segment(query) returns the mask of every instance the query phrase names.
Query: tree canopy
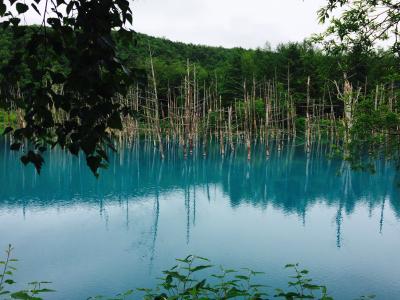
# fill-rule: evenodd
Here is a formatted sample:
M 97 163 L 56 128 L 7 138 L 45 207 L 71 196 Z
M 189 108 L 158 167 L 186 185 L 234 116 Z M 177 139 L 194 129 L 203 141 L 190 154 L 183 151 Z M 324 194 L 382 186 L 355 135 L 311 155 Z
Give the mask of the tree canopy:
M 343 72 L 356 89 L 363 89 L 365 98 L 371 98 L 378 84 L 390 85 L 391 99 L 396 97 L 396 88 L 400 78 L 397 22 L 399 18 L 399 3 L 388 1 L 358 0 L 354 1 L 328 0 L 326 6 L 319 11 L 320 22 L 330 22 L 327 31 L 318 37 L 330 52 L 324 52 L 308 42 L 279 45 L 276 49 L 228 49 L 179 43 L 134 33 L 128 29 L 132 21 L 132 12 L 128 0 L 0 0 L 0 109 L 7 110 L 17 109 L 23 112 L 24 118 L 21 128 L 6 128 L 5 133 L 13 136 L 12 150 L 23 149 L 23 140 L 29 140 L 28 149 L 24 148 L 23 163 L 33 163 L 39 172 L 43 163 L 41 154 L 49 147 L 60 146 L 77 156 L 83 150 L 89 167 L 96 175 L 99 167 L 107 166 L 107 148 L 115 149 L 109 132 L 122 129 L 122 117 L 131 112 L 120 99 L 138 79 L 139 71 L 148 68 L 149 47 L 153 57 L 161 110 L 169 92 L 178 95 L 189 62 L 196 64 L 197 79 L 201 85 L 207 86 L 221 98 L 222 105 L 229 106 L 242 99 L 246 83 L 272 81 L 277 87 L 280 99 L 293 99 L 298 117 L 305 114 L 304 103 L 307 92 L 313 99 L 324 99 L 337 91 L 333 83 L 343 81 Z M 29 26 L 21 25 L 27 13 L 37 13 L 42 19 L 41 25 Z M 374 45 L 387 39 L 391 44 L 391 51 L 377 50 Z M 336 96 L 332 100 L 339 116 L 344 106 Z
M 21 149 L 23 139 L 28 139 L 32 148 L 27 150 L 21 159 L 24 164 L 33 163 L 39 172 L 43 162 L 41 154 L 49 145 L 53 147 L 58 145 L 76 155 L 82 150 L 86 156 L 88 166 L 96 174 L 99 167 L 105 166 L 107 161 L 106 148 L 113 147 L 108 135 L 108 129 L 121 129 L 121 114 L 125 113 L 123 105 L 115 100 L 115 96 L 126 93 L 128 71 L 119 60 L 112 34 L 112 30 L 119 30 L 123 36 L 129 36 L 130 32 L 124 28 L 133 22 L 129 0 L 36 0 L 32 1 L 0 0 L 0 26 L 10 32 L 13 37 L 12 51 L 8 63 L 2 66 L 0 88 L 0 104 L 3 109 L 10 109 L 10 102 L 25 111 L 24 120 L 25 126 L 19 129 L 7 128 L 5 132 L 13 135 L 15 142 L 11 147 L 15 150 Z M 37 26 L 26 35 L 27 27 L 19 25 L 28 12 L 39 14 L 42 19 L 41 25 Z M 53 109 L 60 111 L 66 117 L 56 121 L 51 113 Z
M 400 2 L 396 0 L 328 0 L 326 5 L 317 12 L 321 23 L 329 23 L 327 30 L 319 37 L 328 49 L 351 51 L 367 51 L 378 45 L 382 45 L 383 41 L 390 46 L 393 52 L 400 56 L 399 32 L 400 12 Z
M 376 53 L 376 49 L 388 47 L 397 60 L 400 56 L 399 32 L 400 12 L 400 2 L 396 0 L 328 0 L 326 6 L 319 10 L 320 23 L 328 23 L 328 27 L 325 32 L 317 37 L 331 54 L 346 53 L 351 59 L 350 63 L 359 69 L 359 73 L 366 76 L 368 67 L 365 58 L 372 52 Z M 393 107 L 393 103 L 397 101 L 400 75 L 400 65 L 398 62 L 390 66 L 382 64 L 381 68 L 386 70 L 386 85 L 390 93 L 388 102 L 380 107 L 377 106 L 378 92 L 375 97 L 364 95 L 352 111 L 354 126 L 350 129 L 351 137 L 348 146 L 348 159 L 353 163 L 359 164 L 362 160 L 366 161 L 366 151 L 372 160 L 378 158 L 393 158 L 398 161 L 400 142 L 398 138 L 399 128 L 399 118 L 398 109 Z M 356 97 L 357 92 L 349 95 L 351 98 Z

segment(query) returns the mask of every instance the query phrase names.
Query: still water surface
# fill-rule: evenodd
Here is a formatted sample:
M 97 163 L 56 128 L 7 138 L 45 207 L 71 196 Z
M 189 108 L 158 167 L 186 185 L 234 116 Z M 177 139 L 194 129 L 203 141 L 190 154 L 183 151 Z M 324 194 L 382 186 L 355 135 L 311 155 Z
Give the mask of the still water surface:
M 325 159 L 324 147 L 307 156 L 302 147 L 287 145 L 281 152 L 273 151 L 269 160 L 265 159 L 262 149 L 254 154 L 252 161 L 248 162 L 244 151 L 222 157 L 212 148 L 208 157 L 194 155 L 185 160 L 177 149 L 170 149 L 165 160 L 161 161 L 157 152 L 149 144 L 120 149 L 119 154 L 111 156 L 110 168 L 96 180 L 88 170 L 83 159 L 69 156 L 60 151 L 48 152 L 42 175 L 38 176 L 31 167 L 22 167 L 18 154 L 8 152 L 6 144 L 0 143 L 0 247 L 4 248 L 11 242 L 15 248 L 14 255 L 20 259 L 16 279 L 20 284 L 36 280 L 53 281 L 52 287 L 58 291 L 47 299 L 81 299 L 100 294 L 109 296 L 131 288 L 154 286 L 161 271 L 174 265 L 174 259 L 192 254 L 208 257 L 215 263 L 234 268 L 248 267 L 265 272 L 265 284 L 284 287 L 289 273 L 282 267 L 287 263 L 298 262 L 309 269 L 316 282 L 326 284 L 336 299 L 352 299 L 364 294 L 376 294 L 379 299 L 400 299 L 400 203 L 398 185 L 400 181 L 390 164 L 379 163 L 376 175 L 352 172 L 343 162 Z

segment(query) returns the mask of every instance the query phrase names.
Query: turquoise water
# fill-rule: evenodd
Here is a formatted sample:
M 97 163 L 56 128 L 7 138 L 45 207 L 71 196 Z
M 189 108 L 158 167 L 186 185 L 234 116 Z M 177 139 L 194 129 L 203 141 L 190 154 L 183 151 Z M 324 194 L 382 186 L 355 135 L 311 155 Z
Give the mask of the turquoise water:
M 377 164 L 377 175 L 353 172 L 343 163 L 325 159 L 325 148 L 316 148 L 308 157 L 302 148 L 289 144 L 280 152 L 274 149 L 269 160 L 265 159 L 262 149 L 254 150 L 252 160 L 248 163 L 244 149 L 233 155 L 220 156 L 217 149 L 211 149 L 207 158 L 195 153 L 185 161 L 179 149 L 169 149 L 166 159 L 161 162 L 158 152 L 149 144 L 121 149 L 118 155 L 112 155 L 110 167 L 97 181 L 87 169 L 83 159 L 69 156 L 58 150 L 47 153 L 43 172 L 39 177 L 31 167 L 22 167 L 18 154 L 9 152 L 5 144 L 0 143 L 0 247 L 4 248 L 11 242 L 15 248 L 14 255 L 20 259 L 16 279 L 20 284 L 36 280 L 52 281 L 57 293 L 49 295 L 48 299 L 82 299 L 99 294 L 113 295 L 131 288 L 153 286 L 163 270 L 174 265 L 174 259 L 191 253 L 207 257 L 215 263 L 234 268 L 247 267 L 266 272 L 265 281 L 268 285 L 285 287 L 289 273 L 282 267 L 287 263 L 298 262 L 309 269 L 316 282 L 326 284 L 332 295 L 339 299 L 353 299 L 364 294 L 376 294 L 379 299 L 400 299 L 400 202 L 398 185 L 400 181 L 391 165 L 381 162 Z

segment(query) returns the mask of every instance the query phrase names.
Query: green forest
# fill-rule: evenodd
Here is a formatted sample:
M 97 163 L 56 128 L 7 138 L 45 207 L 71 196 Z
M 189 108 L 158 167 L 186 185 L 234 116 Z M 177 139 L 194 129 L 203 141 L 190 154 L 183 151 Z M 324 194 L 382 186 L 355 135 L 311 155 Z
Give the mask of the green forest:
M 49 146 L 58 145 L 75 155 L 83 150 L 89 167 L 97 176 L 97 168 L 107 166 L 107 149 L 114 149 L 112 136 L 116 131 L 125 136 L 145 135 L 157 141 L 162 158 L 164 137 L 172 137 L 184 146 L 185 152 L 201 140 L 205 150 L 207 134 L 218 134 L 223 154 L 227 142 L 234 149 L 234 139 L 245 142 L 249 152 L 254 137 L 269 141 L 271 133 L 273 138 L 305 132 L 306 148 L 310 148 L 316 133 L 320 140 L 322 128 L 344 146 L 345 157 L 360 159 L 359 150 L 368 147 L 370 153 L 380 152 L 383 143 L 396 150 L 399 123 L 398 106 L 399 68 L 398 18 L 399 8 L 397 2 L 364 0 L 360 1 L 330 0 L 317 12 L 318 22 L 328 25 L 325 32 L 313 36 L 305 42 L 279 45 L 274 49 L 229 49 L 183 44 L 135 33 L 128 27 L 134 23 L 131 6 L 128 0 L 91 2 L 92 1 L 53 2 L 52 14 L 43 13 L 43 24 L 29 27 L 21 25 L 21 18 L 30 10 L 42 15 L 35 3 L 28 4 L 13 0 L 8 4 L 0 3 L 0 15 L 5 17 L 0 37 L 0 106 L 10 115 L 3 119 L 4 132 L 14 137 L 13 150 L 20 150 L 25 139 L 33 142 L 33 147 L 21 158 L 25 164 L 33 163 L 39 172 L 43 161 L 41 154 Z M 386 42 L 386 50 L 380 50 L 378 42 Z
M 222 154 L 244 141 L 247 146 L 250 158 L 251 140 L 255 138 L 268 143 L 268 138 L 279 139 L 286 135 L 303 136 L 307 149 L 312 149 L 313 139 L 327 138 L 335 140 L 335 152 L 340 153 L 353 162 L 353 167 L 360 167 L 360 152 L 367 143 L 373 160 L 381 151 L 381 146 L 385 143 L 387 158 L 396 153 L 398 139 L 388 138 L 400 125 L 398 96 L 400 84 L 399 57 L 389 49 L 375 49 L 365 52 L 358 48 L 339 53 L 326 50 L 310 39 L 300 43 L 281 44 L 274 49 L 269 47 L 254 49 L 212 47 L 175 42 L 138 33 L 124 33 L 113 31 L 112 35 L 117 59 L 127 71 L 124 78 L 127 89 L 116 97 L 118 104 L 124 107 L 120 113 L 112 114 L 108 127 L 123 131 L 121 136 L 129 138 L 141 135 L 154 140 L 159 144 L 160 154 L 164 156 L 163 138 L 177 140 L 185 149 L 185 153 L 193 150 L 195 144 L 201 143 L 205 155 L 207 151 L 206 135 L 215 134 L 220 140 Z M 50 95 L 63 87 L 56 82 L 62 82 L 72 70 L 67 56 L 57 55 L 57 43 L 47 49 L 47 55 L 43 61 L 35 62 L 27 50 L 32 46 L 32 38 L 40 27 L 32 26 L 1 31 L 0 67 L 11 72 L 2 72 L 3 93 L 11 96 L 3 98 L 9 108 L 2 118 L 2 128 L 19 127 L 25 123 L 18 98 L 35 85 L 34 81 L 40 70 L 32 73 L 32 62 L 36 69 L 41 63 L 45 62 L 45 83 L 51 88 Z M 59 110 L 71 110 L 71 104 L 61 95 L 55 97 L 55 107 L 49 114 L 43 112 L 43 119 L 50 118 L 48 127 L 56 121 L 62 125 L 66 115 Z M 95 150 L 94 140 L 82 148 L 86 154 L 97 153 L 98 157 L 87 162 L 94 172 L 105 157 L 103 148 Z M 73 153 L 78 153 L 78 142 L 63 136 L 60 141 Z M 101 87 L 107 95 L 115 87 L 105 82 Z M 15 53 L 19 53 L 19 68 L 14 68 Z M 42 161 L 32 153 L 30 158 L 36 158 L 35 166 L 40 167 Z M 13 75 L 18 84 L 10 87 L 10 79 Z M 43 150 L 48 137 L 38 143 Z M 22 143 L 16 143 L 11 147 L 18 150 Z M 49 29 L 46 35 L 56 34 Z M 85 84 L 86 77 L 78 82 Z M 7 100 L 16 96 L 16 101 Z M 48 85 L 52 80 L 56 85 Z M 270 151 L 266 145 L 267 156 Z M 101 110 L 99 116 L 105 116 Z
M 354 88 L 362 88 L 363 95 L 372 95 L 376 90 L 377 85 L 381 86 L 388 90 L 392 88 L 397 88 L 399 84 L 399 58 L 390 51 L 383 49 L 372 51 L 367 54 L 360 52 L 354 52 L 338 55 L 328 54 L 311 41 L 306 40 L 301 43 L 291 43 L 278 45 L 275 50 L 269 47 L 253 49 L 212 47 L 174 42 L 164 38 L 158 38 L 139 33 L 132 34 L 127 38 L 115 31 L 114 35 L 118 57 L 126 67 L 134 71 L 130 77 L 132 86 L 139 82 L 146 82 L 150 72 L 150 53 L 152 54 L 158 87 L 160 101 L 166 101 L 168 90 L 177 96 L 187 71 L 188 64 L 195 65 L 200 92 L 205 84 L 207 88 L 211 85 L 215 86 L 216 92 L 222 96 L 223 106 L 229 107 L 237 100 L 243 100 L 244 96 L 243 86 L 246 81 L 249 86 L 255 81 L 259 82 L 276 81 L 281 93 L 289 93 L 296 103 L 304 103 L 306 97 L 308 76 L 311 80 L 310 93 L 312 98 L 319 99 L 327 97 L 329 89 L 335 101 L 337 92 L 333 82 L 343 82 L 343 73 L 347 74 L 347 78 Z M 3 30 L 0 35 L 0 68 L 7 64 L 15 51 L 26 49 L 31 33 L 38 29 L 34 27 L 20 28 L 18 33 L 8 30 Z M 48 57 L 53 72 L 67 72 L 68 66 L 62 58 L 55 55 Z M 24 73 L 21 85 L 28 83 L 32 80 L 28 71 Z M 304 116 L 304 111 L 299 107 L 299 114 Z M 28 69 L 28 60 L 24 66 Z M 338 107 L 338 113 L 342 110 Z
M 175 300 L 182 299 L 321 299 L 375 299 L 399 299 L 398 265 L 400 200 L 398 196 L 400 181 L 400 0 L 324 0 L 314 17 L 322 32 L 272 46 L 268 40 L 257 48 L 229 48 L 183 43 L 134 31 L 136 14 L 131 0 L 0 0 L 0 167 L 0 238 L 9 244 L 0 263 L 0 299 L 108 299 L 105 295 L 117 295 L 109 299 Z M 283 27 L 305 25 L 302 14 L 292 2 L 273 12 L 278 16 L 293 12 L 302 18 L 277 25 L 279 39 L 284 41 Z M 219 16 L 232 13 L 226 6 L 234 4 L 242 21 L 254 17 L 241 11 L 239 3 L 226 2 L 225 7 L 212 13 Z M 284 1 L 257 1 L 249 5 L 263 13 Z M 268 269 L 270 286 L 266 286 L 253 267 Z M 51 280 L 30 282 L 24 287 L 19 286 L 33 276 Z M 187 10 L 197 10 L 196 1 L 185 0 Z M 313 281 L 303 263 L 313 267 Z M 163 22 L 156 13 L 150 23 Z M 186 252 L 204 252 L 207 258 Z M 168 21 L 176 25 L 174 16 L 168 16 Z M 21 267 L 15 256 L 25 259 Z M 234 269 L 221 267 L 225 262 Z

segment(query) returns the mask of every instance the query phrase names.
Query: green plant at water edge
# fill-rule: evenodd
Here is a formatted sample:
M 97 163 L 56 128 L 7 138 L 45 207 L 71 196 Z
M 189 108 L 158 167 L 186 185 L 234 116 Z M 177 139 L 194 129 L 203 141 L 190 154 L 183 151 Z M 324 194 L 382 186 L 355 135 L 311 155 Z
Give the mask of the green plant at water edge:
M 290 300 L 307 299 L 334 300 L 329 295 L 327 289 L 324 285 L 314 284 L 308 276 L 309 271 L 300 268 L 298 264 L 288 264 L 284 268 L 294 271 L 286 289 L 275 289 L 272 293 L 267 285 L 260 284 L 254 279 L 264 273 L 245 268 L 240 271 L 212 265 L 208 259 L 198 256 L 190 255 L 183 259 L 177 259 L 178 264 L 168 270 L 163 271 L 163 277 L 159 278 L 161 281 L 156 288 L 140 288 L 126 291 L 111 298 L 100 296 L 91 297 L 87 300 L 125 300 L 134 298 L 148 300 L 180 300 L 233 299 L 260 300 L 275 298 Z M 13 249 L 10 244 L 6 251 L 6 259 L 0 262 L 2 269 L 0 275 L 0 299 L 42 300 L 41 295 L 55 290 L 43 287 L 51 282 L 31 282 L 28 289 L 11 291 L 16 282 L 12 279 L 16 269 L 13 265 L 18 261 L 11 256 Z M 375 296 L 363 296 L 359 300 L 375 299 Z M 200 276 L 203 271 L 207 273 Z
M 14 264 L 19 260 L 12 258 L 12 253 L 13 249 L 11 245 L 9 245 L 6 251 L 6 258 L 4 261 L 0 261 L 0 268 L 2 265 L 2 270 L 0 274 L 0 299 L 10 299 L 33 300 L 41 300 L 40 295 L 46 293 L 55 291 L 44 287 L 46 285 L 51 282 L 39 282 L 35 281 L 28 284 L 28 289 L 21 290 L 17 291 L 11 291 L 12 287 L 16 282 L 12 279 L 16 268 Z
M 284 267 L 293 270 L 294 274 L 288 284 L 288 290 L 277 289 L 273 292 L 269 292 L 268 286 L 262 284 L 258 284 L 259 280 L 255 280 L 257 276 L 264 274 L 250 269 L 242 269 L 241 271 L 219 267 L 217 274 L 211 271 L 217 268 L 207 259 L 202 257 L 190 255 L 184 259 L 177 259 L 178 264 L 170 269 L 163 272 L 164 276 L 160 278 L 161 282 L 155 289 L 147 289 L 145 288 L 137 289 L 138 292 L 143 293 L 140 297 L 146 300 L 177 299 L 250 299 L 254 300 L 269 299 L 275 298 L 292 300 L 297 299 L 314 299 L 329 300 L 334 298 L 329 296 L 325 286 L 313 284 L 311 279 L 307 277 L 308 271 L 300 268 L 298 264 L 289 264 Z M 101 299 L 120 300 L 127 299 L 133 295 L 133 289 L 113 298 L 105 298 L 101 296 L 97 296 L 89 299 L 93 300 Z M 205 271 L 209 274 L 200 276 L 201 271 Z
M 17 123 L 16 122 L 16 116 L 15 112 L 7 112 L 3 110 L 0 109 L 0 132 L 2 133 L 7 126 L 10 126 L 10 123 L 13 124 Z

